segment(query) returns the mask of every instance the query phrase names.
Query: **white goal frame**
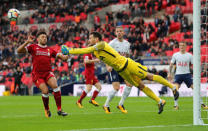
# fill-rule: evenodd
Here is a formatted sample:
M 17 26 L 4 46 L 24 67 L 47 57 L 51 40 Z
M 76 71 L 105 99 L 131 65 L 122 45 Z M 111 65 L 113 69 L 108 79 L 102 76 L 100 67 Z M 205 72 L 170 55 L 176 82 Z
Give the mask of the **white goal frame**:
M 201 50 L 201 44 L 200 40 L 201 36 L 201 0 L 193 0 L 193 85 L 194 89 L 193 92 L 193 125 L 205 125 L 202 119 L 201 118 L 201 107 L 200 96 L 201 78 L 201 54 L 200 56 Z

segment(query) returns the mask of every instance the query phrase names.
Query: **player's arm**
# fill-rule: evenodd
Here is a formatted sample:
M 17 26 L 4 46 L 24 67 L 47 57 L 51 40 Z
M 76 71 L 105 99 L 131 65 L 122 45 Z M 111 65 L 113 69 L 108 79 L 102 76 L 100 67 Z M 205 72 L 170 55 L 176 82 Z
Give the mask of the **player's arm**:
M 171 63 L 170 62 L 169 69 L 168 77 L 171 81 L 174 74 L 173 75 L 174 70 L 173 72 L 174 65 L 175 64 Z
M 58 58 L 62 60 L 65 61 L 70 57 L 67 55 L 63 55 L 62 53 L 58 53 L 57 55 L 57 59 Z
M 17 49 L 17 53 L 26 53 L 27 52 L 26 48 L 25 48 L 28 44 L 33 42 L 33 40 L 32 36 L 29 36 L 27 40 L 26 40 L 24 44 L 20 45 Z
M 100 60 L 98 59 L 88 60 L 90 59 L 84 59 L 84 63 L 87 64 L 95 63 L 96 62 L 100 62 Z
M 100 42 L 96 44 L 96 45 L 85 48 L 69 48 L 65 46 L 62 46 L 62 50 L 61 48 L 63 54 L 65 55 L 74 54 L 85 54 L 92 53 L 92 52 L 104 49 L 105 45 L 105 43 L 104 42 Z

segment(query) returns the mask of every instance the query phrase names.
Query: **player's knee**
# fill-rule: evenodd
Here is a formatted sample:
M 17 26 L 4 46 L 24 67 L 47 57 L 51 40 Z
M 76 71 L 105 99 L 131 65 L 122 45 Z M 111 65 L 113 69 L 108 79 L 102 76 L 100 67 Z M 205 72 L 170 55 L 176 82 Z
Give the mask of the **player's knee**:
M 103 88 L 100 86 L 98 86 L 97 89 L 99 91 Z
M 48 94 L 49 93 L 48 88 L 45 88 L 41 90 L 42 92 L 42 94 Z
M 120 83 L 119 82 L 115 82 L 113 83 L 112 84 L 114 89 L 118 91 L 120 88 Z
M 151 80 L 152 82 L 153 78 L 153 74 L 149 73 L 147 73 L 146 79 L 149 80 Z
M 117 92 L 120 88 L 120 86 L 113 86 L 113 87 Z
M 142 91 L 145 87 L 145 85 L 139 85 L 138 88 Z

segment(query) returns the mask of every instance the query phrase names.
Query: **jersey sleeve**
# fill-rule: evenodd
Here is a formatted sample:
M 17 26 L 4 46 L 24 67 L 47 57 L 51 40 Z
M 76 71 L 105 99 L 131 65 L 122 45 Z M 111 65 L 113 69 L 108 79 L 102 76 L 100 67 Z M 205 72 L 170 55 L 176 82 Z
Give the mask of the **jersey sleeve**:
M 105 45 L 105 42 L 102 41 L 93 46 L 85 48 L 70 48 L 69 53 L 70 54 L 85 54 L 94 53 L 92 52 L 104 49 Z
M 51 57 L 52 57 L 56 58 L 58 54 L 54 49 L 50 49 L 51 51 Z
M 34 44 L 31 44 L 25 47 L 25 48 L 28 53 L 32 54 L 34 51 Z
M 171 62 L 172 63 L 174 64 L 176 62 L 175 53 L 172 57 Z
M 109 46 L 113 47 L 113 41 L 115 40 L 113 40 L 109 42 Z

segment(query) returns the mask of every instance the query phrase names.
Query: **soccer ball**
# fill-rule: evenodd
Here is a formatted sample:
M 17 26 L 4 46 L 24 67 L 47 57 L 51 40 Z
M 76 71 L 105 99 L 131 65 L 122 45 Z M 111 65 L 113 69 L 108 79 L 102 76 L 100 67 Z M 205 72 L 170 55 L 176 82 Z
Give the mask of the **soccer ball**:
M 17 20 L 20 15 L 20 11 L 16 9 L 10 9 L 8 12 L 8 17 L 10 21 L 17 21 Z

